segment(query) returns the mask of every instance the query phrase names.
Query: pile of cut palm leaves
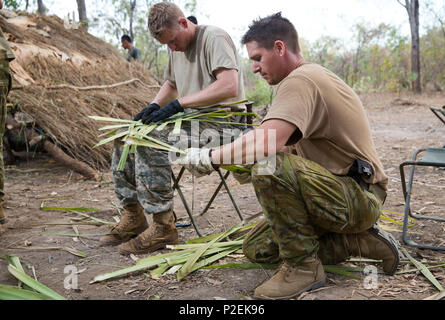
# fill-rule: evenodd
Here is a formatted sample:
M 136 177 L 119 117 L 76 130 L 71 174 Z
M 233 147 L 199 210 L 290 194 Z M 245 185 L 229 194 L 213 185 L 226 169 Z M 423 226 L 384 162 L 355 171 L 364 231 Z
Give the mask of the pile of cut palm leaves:
M 231 111 L 230 107 L 247 102 L 247 100 L 243 100 L 235 103 L 215 106 L 199 109 L 189 113 L 179 113 L 163 121 L 146 125 L 140 121 L 136 121 L 94 116 L 90 116 L 91 119 L 103 122 L 114 123 L 98 129 L 101 131 L 108 131 L 101 135 L 104 139 L 97 144 L 95 148 L 114 141 L 120 139 L 125 143 L 119 165 L 119 170 L 123 171 L 129 153 L 134 153 L 136 147 L 139 146 L 149 147 L 157 149 L 180 154 L 184 154 L 184 151 L 152 137 L 149 134 L 155 131 L 162 131 L 168 127 L 173 127 L 173 134 L 179 135 L 183 124 L 187 122 L 197 121 L 220 124 L 246 126 L 246 123 L 237 123 L 229 121 L 232 116 L 250 116 L 257 117 L 256 113 L 240 112 Z M 230 170 L 231 167 L 223 168 Z
M 8 270 L 19 282 L 17 286 L 4 285 L 0 285 L 0 300 L 67 300 L 65 298 L 28 275 L 25 272 L 19 258 L 15 256 L 6 256 L 5 258 L 8 263 Z
M 213 265 L 216 262 L 234 254 L 243 254 L 242 246 L 247 234 L 246 232 L 256 226 L 257 222 L 246 226 L 237 225 L 225 232 L 188 240 L 186 244 L 180 245 L 167 246 L 167 249 L 173 250 L 174 252 L 157 255 L 137 260 L 135 265 L 109 273 L 101 275 L 95 277 L 91 283 L 99 282 L 124 276 L 132 273 L 150 270 L 150 276 L 154 279 L 158 279 L 166 275 L 171 275 L 176 274 L 179 281 L 198 270 L 203 269 L 229 268 L 252 269 L 275 269 L 280 266 L 275 264 L 241 263 L 233 263 L 229 264 Z M 354 278 L 361 278 L 351 272 L 360 271 L 356 268 L 337 266 L 325 266 L 325 271 Z
M 242 245 L 245 235 L 239 235 L 254 227 L 256 223 L 245 227 L 238 225 L 233 227 L 227 231 L 222 233 L 207 236 L 190 240 L 186 244 L 180 245 L 166 246 L 175 252 L 152 256 L 138 260 L 136 265 L 106 274 L 97 276 L 93 279 L 92 283 L 99 282 L 114 278 L 120 277 L 137 271 L 152 270 L 150 274 L 155 279 L 165 275 L 177 273 L 178 280 L 181 280 L 193 272 L 207 266 L 232 254 L 238 253 L 242 253 Z

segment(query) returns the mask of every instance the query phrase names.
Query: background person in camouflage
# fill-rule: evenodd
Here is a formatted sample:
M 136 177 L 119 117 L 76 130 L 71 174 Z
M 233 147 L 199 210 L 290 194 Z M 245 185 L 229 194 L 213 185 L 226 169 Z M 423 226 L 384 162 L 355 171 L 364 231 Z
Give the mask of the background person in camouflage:
M 9 62 L 13 60 L 15 57 L 8 43 L 3 34 L 2 30 L 0 28 L 0 233 L 4 232 L 1 225 L 6 222 L 6 217 L 3 210 L 4 194 L 4 184 L 5 174 L 3 158 L 3 137 L 5 130 L 7 112 L 7 108 L 6 104 L 7 100 L 7 96 L 11 88 L 12 82 L 12 78 L 11 78 Z M 0 9 L 3 8 L 3 2 L 0 0 Z
M 123 48 L 128 50 L 128 52 L 126 56 L 126 61 L 130 62 L 134 60 L 139 61 L 141 61 L 142 57 L 140 50 L 133 45 L 133 41 L 131 37 L 127 35 L 123 35 L 121 38 L 121 43 Z
M 327 69 L 304 60 L 298 42 L 298 35 L 293 25 L 279 13 L 253 22 L 242 41 L 246 45 L 254 73 L 258 73 L 271 85 L 277 85 L 276 96 L 261 126 L 228 145 L 210 150 L 200 149 L 189 149 L 186 155 L 177 161 L 198 176 L 212 172 L 214 165 L 248 164 L 247 159 L 255 159 L 250 177 L 265 217 L 249 234 L 243 245 L 244 252 L 251 261 L 263 263 L 284 262 L 274 276 L 255 290 L 254 297 L 266 299 L 287 299 L 324 285 L 325 277 L 322 263 L 335 264 L 351 256 L 362 256 L 383 261 L 383 270 L 389 274 L 395 274 L 399 259 L 396 243 L 390 235 L 375 227 L 386 195 L 387 178 L 372 141 L 370 126 L 360 99 L 347 84 Z M 267 173 L 263 164 L 264 158 L 272 165 Z M 246 174 L 240 174 L 239 181 L 247 182 Z M 236 159 L 229 156 L 237 153 L 241 156 Z
M 214 26 L 195 25 L 188 20 L 177 6 L 169 1 L 155 4 L 149 11 L 149 27 L 152 34 L 160 43 L 167 44 L 170 50 L 169 61 L 165 76 L 165 82 L 152 103 L 138 114 L 134 120 L 141 121 L 146 124 L 163 120 L 179 112 L 189 112 L 196 108 L 210 106 L 221 103 L 241 101 L 245 98 L 240 62 L 234 43 L 226 32 Z M 174 223 L 173 204 L 173 196 L 170 161 L 167 153 L 151 148 L 138 147 L 136 153 L 129 157 L 123 172 L 119 171 L 117 166 L 122 152 L 122 144 L 118 142 L 114 146 L 112 166 L 116 195 L 124 209 L 124 215 L 120 223 L 113 229 L 112 235 L 101 238 L 101 245 L 119 245 L 118 250 L 122 255 L 147 253 L 166 247 L 164 245 L 178 243 L 178 234 Z M 183 126 L 183 136 L 187 136 L 187 143 L 193 140 L 196 147 L 206 144 L 211 140 L 220 145 L 220 139 L 227 139 L 227 135 L 221 134 L 225 126 L 206 126 L 199 122 L 199 128 L 195 130 L 191 127 Z M 155 132 L 154 137 L 171 144 L 168 140 L 170 129 Z M 149 228 L 144 213 L 153 215 L 153 223 Z M 204 134 L 203 129 L 216 129 L 220 132 L 210 131 Z M 135 233 L 137 237 L 130 240 L 129 232 Z M 215 133 L 220 137 L 214 139 Z

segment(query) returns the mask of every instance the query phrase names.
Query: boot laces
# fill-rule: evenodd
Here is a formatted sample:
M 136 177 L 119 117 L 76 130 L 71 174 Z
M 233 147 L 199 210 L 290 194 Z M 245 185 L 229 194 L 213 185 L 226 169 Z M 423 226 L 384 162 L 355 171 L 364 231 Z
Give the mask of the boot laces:
M 115 230 L 119 230 L 123 231 L 130 227 L 130 226 L 136 222 L 136 219 L 134 215 L 129 214 L 125 214 L 121 219 L 119 223 L 113 228 L 113 232 Z

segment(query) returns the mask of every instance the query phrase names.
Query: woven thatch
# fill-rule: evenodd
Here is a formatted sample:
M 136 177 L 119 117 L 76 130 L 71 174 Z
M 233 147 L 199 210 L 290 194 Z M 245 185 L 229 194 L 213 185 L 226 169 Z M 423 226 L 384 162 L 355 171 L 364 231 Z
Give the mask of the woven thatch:
M 109 168 L 111 145 L 105 146 L 96 149 L 91 148 L 99 141 L 98 132 L 99 124 L 87 117 L 91 115 L 96 115 L 127 119 L 131 119 L 146 103 L 151 101 L 158 90 L 156 83 L 140 63 L 127 63 L 118 50 L 101 40 L 92 36 L 82 29 L 72 29 L 64 24 L 63 20 L 54 16 L 21 15 L 7 18 L 0 16 L 0 26 L 8 39 L 17 58 L 11 65 L 14 75 L 13 88 L 8 99 L 20 110 L 34 117 L 36 126 L 42 129 L 48 137 L 68 154 L 76 159 L 81 160 L 98 169 Z M 107 86 L 128 81 L 132 79 L 139 79 L 127 84 L 105 89 L 87 90 L 77 90 L 73 87 Z

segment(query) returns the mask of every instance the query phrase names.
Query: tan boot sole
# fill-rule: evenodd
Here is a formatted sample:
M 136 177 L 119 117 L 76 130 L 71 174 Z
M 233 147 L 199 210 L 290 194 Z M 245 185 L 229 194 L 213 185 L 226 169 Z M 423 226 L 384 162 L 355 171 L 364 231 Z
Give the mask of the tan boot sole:
M 264 296 L 258 297 L 254 295 L 254 298 L 258 300 L 288 300 L 300 296 L 302 293 L 318 289 L 324 286 L 326 282 L 326 277 L 324 277 L 324 279 L 312 284 L 296 293 L 289 296 L 277 297 L 268 297 Z
M 117 246 L 123 243 L 130 241 L 131 239 L 136 237 L 143 232 L 148 228 L 148 225 L 144 225 L 144 226 L 132 231 L 129 231 L 134 233 L 134 235 L 118 236 L 120 235 L 108 235 L 101 238 L 100 241 L 99 247 L 113 246 Z
M 112 247 L 117 246 L 128 241 L 137 236 L 137 235 L 125 237 L 126 238 L 118 238 L 112 235 L 107 235 L 100 239 L 99 247 Z M 109 237 L 109 239 L 105 239 L 105 237 Z
M 170 238 L 155 243 L 149 247 L 145 248 L 134 248 L 132 244 L 128 243 L 134 240 L 131 240 L 128 242 L 124 243 L 118 247 L 118 252 L 122 255 L 127 256 L 131 254 L 139 255 L 151 253 L 156 251 L 159 250 L 166 248 L 167 245 L 174 245 L 179 243 L 179 239 L 178 239 L 177 235 Z

